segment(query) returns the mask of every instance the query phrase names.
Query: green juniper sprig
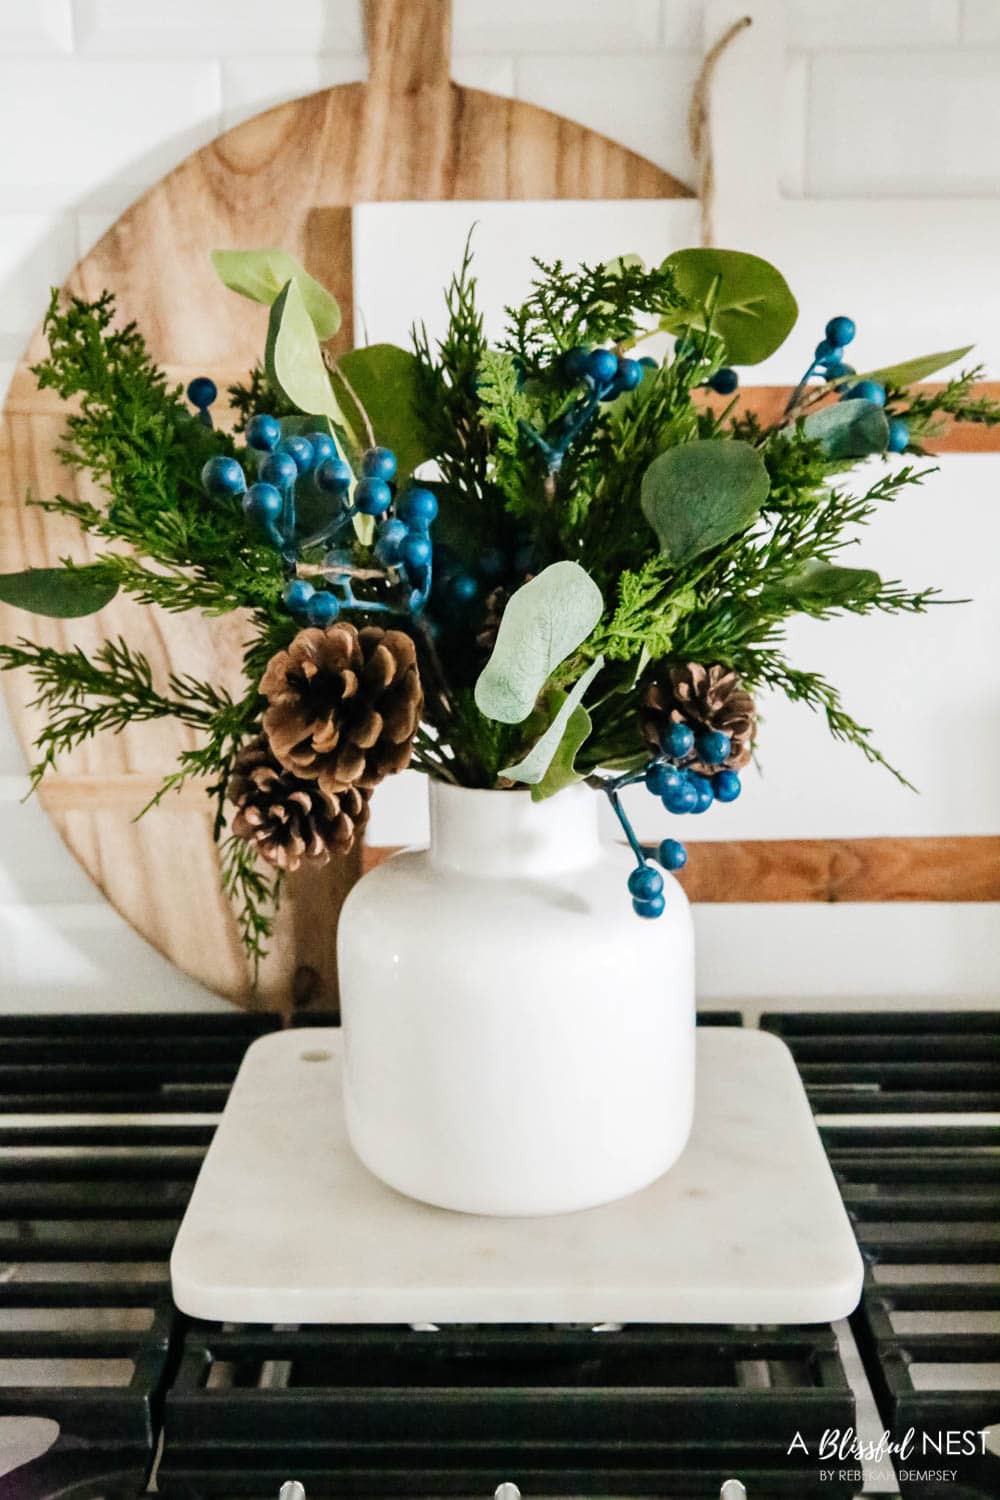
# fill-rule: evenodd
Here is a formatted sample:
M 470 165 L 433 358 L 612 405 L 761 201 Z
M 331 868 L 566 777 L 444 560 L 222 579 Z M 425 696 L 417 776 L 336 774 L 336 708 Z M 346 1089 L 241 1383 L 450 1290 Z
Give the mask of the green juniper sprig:
M 80 397 L 80 410 L 68 416 L 59 455 L 70 468 L 88 474 L 108 496 L 106 506 L 60 496 L 35 501 L 47 512 L 66 515 L 91 534 L 132 547 L 140 558 L 159 565 L 157 569 L 108 553 L 100 564 L 141 601 L 174 610 L 192 608 L 215 614 L 276 601 L 281 587 L 281 567 L 273 552 L 248 533 L 240 506 L 206 506 L 200 475 L 207 460 L 234 451 L 231 438 L 200 423 L 152 360 L 136 324 L 114 327 L 114 300 L 107 292 L 91 304 L 74 296 L 62 307 L 55 293 L 45 320 L 50 353 L 33 369 L 40 387 L 54 389 L 65 401 Z
M 166 694 L 154 687 L 152 668 L 146 657 L 120 638 L 104 641 L 89 658 L 79 647 L 63 651 L 22 640 L 13 645 L 0 645 L 0 670 L 26 668 L 37 690 L 31 706 L 44 709 L 49 717 L 34 742 L 43 755 L 31 772 L 33 786 L 56 765 L 56 758 L 101 732 L 118 733 L 131 723 L 170 718 L 201 731 L 210 728 L 218 715 L 232 707 L 232 700 L 212 684 L 171 673 Z
M 245 841 L 234 835 L 230 835 L 221 843 L 221 875 L 222 887 L 234 910 L 244 950 L 252 964 L 255 981 L 259 973 L 259 965 L 267 955 L 283 887 L 282 872 L 265 872 L 255 857 L 252 847 Z
M 905 403 L 905 414 L 914 442 L 937 435 L 947 424 L 936 420 L 942 416 L 955 422 L 994 426 L 1000 424 L 1000 407 L 991 397 L 974 395 L 975 385 L 983 380 L 985 372 L 981 365 L 964 371 L 937 390 L 910 392 L 902 390 L 890 390 L 889 397 Z
M 517 358 L 527 375 L 548 370 L 553 358 L 583 344 L 630 344 L 648 330 L 647 317 L 657 318 L 684 305 L 668 263 L 649 271 L 634 257 L 624 257 L 610 263 L 567 268 L 560 259 L 550 263 L 534 258 L 536 272 L 529 295 L 520 306 L 507 308 L 508 330 L 501 345 Z

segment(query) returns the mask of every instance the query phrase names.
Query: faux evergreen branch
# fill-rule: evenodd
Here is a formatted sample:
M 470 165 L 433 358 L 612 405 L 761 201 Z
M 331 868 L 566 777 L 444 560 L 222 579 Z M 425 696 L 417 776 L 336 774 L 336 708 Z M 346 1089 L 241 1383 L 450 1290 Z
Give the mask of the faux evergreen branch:
M 846 712 L 837 689 L 820 674 L 792 667 L 778 651 L 761 650 L 747 653 L 741 665 L 742 679 L 752 688 L 767 687 L 782 692 L 790 701 L 803 703 L 823 715 L 830 733 L 837 739 L 855 746 L 871 764 L 882 766 L 902 785 L 911 790 L 916 790 L 901 771 L 894 767 L 871 742 L 871 728 L 862 726 Z
M 673 272 L 667 265 L 650 271 L 632 258 L 626 257 L 603 265 L 568 268 L 560 259 L 550 263 L 534 258 L 537 273 L 528 297 L 520 307 L 507 309 L 510 329 L 503 345 L 520 360 L 526 372 L 546 366 L 554 355 L 565 353 L 577 345 L 632 342 L 667 312 L 685 305 L 678 294 Z
M 945 424 L 935 424 L 935 418 L 942 415 L 954 421 L 993 426 L 1000 424 L 1000 404 L 988 397 L 973 395 L 975 385 L 983 379 L 984 371 L 981 365 L 960 373 L 937 391 L 920 391 L 912 394 L 903 392 L 897 393 L 907 401 L 906 417 L 915 438 L 932 436 Z
M 33 787 L 56 763 L 56 758 L 103 731 L 118 733 L 129 724 L 170 717 L 200 730 L 210 727 L 215 716 L 231 702 L 212 685 L 186 676 L 170 675 L 167 695 L 156 690 L 149 661 L 120 638 L 103 642 L 90 659 L 79 647 L 63 651 L 21 640 L 15 645 L 0 645 L 0 669 L 25 668 L 38 689 L 31 705 L 45 710 L 49 718 L 34 743 L 43 756 L 31 771 Z
M 256 860 L 251 846 L 238 837 L 229 836 L 221 844 L 222 886 L 234 909 L 243 947 L 252 965 L 255 984 L 260 963 L 267 954 L 269 942 L 273 934 L 274 920 L 279 906 L 283 880 L 280 872 L 266 873 Z
M 789 333 L 797 308 L 777 269 L 736 251 L 679 250 L 651 270 L 630 255 L 598 267 L 536 261 L 531 289 L 496 344 L 486 338 L 469 246 L 446 292 L 447 330 L 435 345 L 418 320 L 411 352 L 380 344 L 332 358 L 325 343 L 341 324 L 336 300 L 283 251 L 227 252 L 216 260 L 227 286 L 271 306 L 265 360 L 229 391 L 233 432 L 212 428 L 213 380 L 200 376 L 183 393 L 156 367 L 135 324 L 117 325 L 113 298 L 53 300 L 46 321 L 50 352 L 35 369 L 39 384 L 78 404 L 68 417 L 60 456 L 97 483 L 97 497 L 43 496 L 34 502 L 103 543 L 95 561 L 0 577 L 0 600 L 67 619 L 103 608 L 116 593 L 134 607 L 217 616 L 244 612 L 243 690 L 233 698 L 210 681 L 176 674 L 159 686 L 145 657 L 119 637 L 90 654 L 21 642 L 0 647 L 0 667 L 27 670 L 45 715 L 33 782 L 91 735 L 168 717 L 197 732 L 149 805 L 196 779 L 213 800 L 226 889 L 254 964 L 265 953 L 282 874 L 359 834 L 378 777 L 407 763 L 460 787 L 530 786 L 540 799 L 583 777 L 616 791 L 648 774 L 672 787 L 678 804 L 738 794 L 738 775 L 691 771 L 706 744 L 736 744 L 744 765 L 755 733 L 751 690 L 771 688 L 822 713 L 833 735 L 886 765 L 831 683 L 789 662 L 784 639 L 792 617 L 919 613 L 942 601 L 936 590 L 885 579 L 853 561 L 867 521 L 929 473 L 895 457 L 862 487 L 842 477 L 881 455 L 915 454 L 943 421 L 1000 422 L 1000 407 L 974 390 L 981 371 L 968 369 L 933 392 L 919 383 L 966 355 L 958 348 L 855 378 L 841 357 L 857 331 L 849 317 L 832 318 L 782 418 L 769 428 L 736 406 L 737 365 L 765 360 Z M 654 333 L 674 341 L 661 358 L 638 355 Z

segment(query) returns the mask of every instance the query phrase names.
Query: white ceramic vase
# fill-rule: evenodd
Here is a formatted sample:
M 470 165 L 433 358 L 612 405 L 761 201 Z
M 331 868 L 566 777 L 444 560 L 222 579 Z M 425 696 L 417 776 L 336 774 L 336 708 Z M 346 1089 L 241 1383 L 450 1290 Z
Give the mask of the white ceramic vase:
M 431 1204 L 477 1214 L 544 1215 L 583 1209 L 630 1194 L 657 1179 L 680 1155 L 690 1132 L 694 1094 L 694 977 L 692 924 L 687 899 L 675 879 L 665 874 L 666 913 L 654 921 L 634 915 L 625 882 L 634 861 L 625 849 L 598 839 L 599 794 L 581 785 L 536 804 L 525 791 L 479 791 L 431 782 L 431 847 L 398 854 L 365 876 L 351 892 L 339 920 L 338 955 L 344 1037 L 344 1096 L 349 1138 L 365 1166 L 394 1189 Z

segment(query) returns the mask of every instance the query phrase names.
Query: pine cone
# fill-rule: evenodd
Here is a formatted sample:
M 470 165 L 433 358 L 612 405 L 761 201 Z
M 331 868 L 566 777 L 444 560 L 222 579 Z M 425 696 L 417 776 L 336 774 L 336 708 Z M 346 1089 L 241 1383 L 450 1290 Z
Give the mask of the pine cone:
M 369 813 L 369 792 L 352 787 L 337 795 L 329 795 L 314 781 L 304 781 L 282 768 L 273 755 L 265 737 L 261 735 L 247 742 L 238 752 L 226 793 L 237 809 L 232 828 L 233 834 L 253 844 L 258 854 L 278 869 L 293 872 L 304 859 L 323 865 L 329 860 L 331 851 L 346 854 L 365 827 Z
M 263 716 L 263 727 L 274 756 L 284 768 L 304 780 L 315 781 L 332 798 L 354 786 L 368 792 L 384 777 L 406 768 L 424 704 L 413 640 L 402 632 L 370 626 L 358 632 L 352 624 L 339 621 L 326 629 L 311 628 L 300 631 L 288 648 L 271 658 L 259 688 L 270 704 Z
M 647 743 L 659 750 L 662 738 L 671 723 L 686 722 L 697 732 L 702 730 L 721 731 L 731 739 L 731 752 L 724 765 L 738 771 L 750 761 L 756 728 L 756 711 L 752 697 L 744 688 L 736 672 L 717 664 L 709 666 L 690 662 L 660 666 L 645 692 L 642 711 L 642 734 Z M 694 759 L 689 765 L 690 769 L 706 775 L 717 769 Z

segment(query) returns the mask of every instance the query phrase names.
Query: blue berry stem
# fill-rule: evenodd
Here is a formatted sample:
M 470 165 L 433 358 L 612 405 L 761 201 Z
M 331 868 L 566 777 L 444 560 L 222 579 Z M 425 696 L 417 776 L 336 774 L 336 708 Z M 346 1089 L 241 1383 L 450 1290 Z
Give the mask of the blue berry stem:
M 298 548 L 303 551 L 331 542 L 337 543 L 352 527 L 353 510 L 343 510 L 324 525 L 322 529 L 301 540 Z
M 293 482 L 284 492 L 284 506 L 282 516 L 282 530 L 284 534 L 284 542 L 283 555 L 286 560 L 294 564 L 298 557 L 298 548 L 296 542 L 296 527 L 297 523 L 295 493 L 295 486 Z
M 582 381 L 590 388 L 588 394 L 574 405 L 567 413 L 558 420 L 558 436 L 542 435 L 530 423 L 520 420 L 518 425 L 524 436 L 537 448 L 544 458 L 550 475 L 557 474 L 568 451 L 593 416 L 601 402 L 603 389 L 586 374 Z
M 403 569 L 413 586 L 408 605 L 409 612 L 415 619 L 421 615 L 430 597 L 433 576 L 432 559 L 428 559 L 421 569 L 413 572 L 418 575 L 412 578 L 409 571 L 404 562 Z
M 819 363 L 814 359 L 792 393 L 784 409 L 784 416 L 788 416 L 797 405 L 808 385 L 809 380 L 820 371 Z
M 633 830 L 631 823 L 621 804 L 618 791 L 613 784 L 606 784 L 605 791 L 610 804 L 640 865 L 646 862 L 644 850 Z

